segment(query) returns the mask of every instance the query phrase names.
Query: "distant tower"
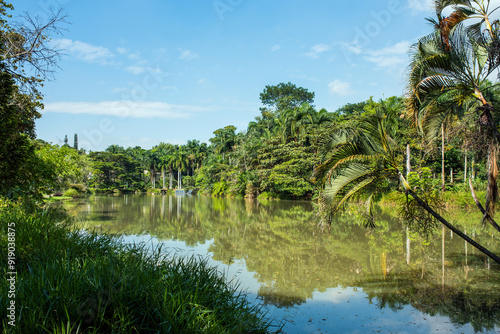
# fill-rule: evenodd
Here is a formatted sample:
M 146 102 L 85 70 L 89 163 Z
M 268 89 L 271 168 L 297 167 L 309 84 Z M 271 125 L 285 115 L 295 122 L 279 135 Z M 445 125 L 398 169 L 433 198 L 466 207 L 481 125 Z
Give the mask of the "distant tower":
M 64 140 L 64 145 L 68 145 L 68 137 L 66 134 Z
M 75 132 L 74 137 L 74 143 L 73 148 L 76 150 L 78 150 L 78 136 Z

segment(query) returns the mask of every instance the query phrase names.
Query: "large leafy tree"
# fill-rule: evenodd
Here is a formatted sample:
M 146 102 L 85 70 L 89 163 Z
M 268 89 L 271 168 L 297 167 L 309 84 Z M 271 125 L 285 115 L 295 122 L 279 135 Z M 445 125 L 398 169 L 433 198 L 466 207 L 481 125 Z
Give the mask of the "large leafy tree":
M 139 173 L 141 180 L 145 176 L 143 172 L 149 168 L 148 163 L 148 158 L 147 151 L 139 146 L 134 146 L 136 147 L 129 147 L 125 150 L 125 154 L 131 158 L 139 163 L 140 167 Z
M 259 162 L 256 173 L 260 180 L 260 190 L 270 193 L 281 198 L 295 199 L 306 198 L 311 198 L 314 191 L 314 187 L 311 178 L 312 171 L 316 161 L 311 146 L 304 145 L 304 141 L 282 143 L 280 137 L 273 137 L 265 142 L 264 147 L 258 151 L 258 158 Z
M 307 103 L 313 105 L 315 94 L 302 87 L 297 87 L 296 85 L 289 82 L 290 83 L 280 83 L 277 85 L 268 85 L 260 95 L 261 103 L 268 108 L 281 111 L 300 107 L 302 104 Z
M 57 58 L 57 50 L 49 47 L 47 43 L 49 34 L 58 32 L 58 24 L 64 19 L 58 14 L 54 15 L 49 21 L 43 24 L 37 22 L 26 16 L 24 22 L 14 25 L 10 24 L 7 20 L 9 16 L 8 11 L 13 9 L 12 5 L 0 0 L 0 195 L 12 197 L 25 196 L 40 196 L 40 183 L 44 183 L 44 178 L 49 177 L 51 173 L 35 155 L 35 145 L 32 141 L 35 137 L 35 120 L 41 117 L 39 110 L 43 107 L 41 102 L 42 96 L 38 89 L 44 80 L 51 74 Z
M 488 183 L 484 215 L 491 222 L 495 207 L 499 197 L 497 181 L 498 173 L 498 160 L 500 137 L 494 117 L 494 109 L 489 92 L 496 86 L 489 81 L 500 65 L 499 21 L 491 22 L 490 15 L 497 8 L 492 8 L 489 0 L 465 1 L 435 0 L 435 6 L 437 19 L 430 19 L 436 28 L 431 34 L 420 39 L 412 48 L 412 58 L 408 73 L 409 108 L 420 126 L 432 135 L 437 133 L 440 126 L 449 116 L 468 112 L 476 119 L 479 135 L 476 139 L 487 154 L 488 176 Z M 452 14 L 445 15 L 450 9 Z
M 142 188 L 143 184 L 140 175 L 141 168 L 139 163 L 123 153 L 115 153 L 104 151 L 106 152 L 92 152 L 88 155 L 91 161 L 92 173 L 91 184 L 97 188 L 117 189 Z

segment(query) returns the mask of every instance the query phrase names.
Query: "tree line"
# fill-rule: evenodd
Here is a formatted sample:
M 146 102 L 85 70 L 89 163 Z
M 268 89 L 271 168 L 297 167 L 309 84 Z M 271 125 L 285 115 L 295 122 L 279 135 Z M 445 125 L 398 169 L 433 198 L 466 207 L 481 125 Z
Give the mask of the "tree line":
M 403 97 L 390 97 L 376 101 L 372 98 L 366 101 L 348 104 L 333 112 L 314 107 L 314 93 L 290 83 L 266 86 L 260 96 L 263 106 L 258 117 L 248 124 L 247 129 L 238 132 L 235 126 L 231 125 L 215 130 L 208 144 L 195 140 L 190 140 L 184 145 L 175 145 L 163 142 L 149 149 L 111 145 L 103 151 L 89 152 L 75 150 L 67 144 L 61 146 L 49 144 L 41 140 L 37 141 L 39 155 L 55 165 L 59 162 L 58 182 L 54 185 L 53 190 L 63 191 L 73 184 L 80 184 L 89 189 L 101 191 L 149 191 L 170 190 L 180 187 L 207 195 L 251 198 L 266 197 L 289 199 L 315 199 L 323 191 L 327 165 L 335 148 L 327 141 L 337 135 L 346 136 L 349 128 L 365 122 L 367 116 L 373 116 L 383 109 L 394 134 L 399 137 L 395 151 L 395 158 L 400 166 L 406 165 L 413 170 L 429 168 L 433 180 L 445 180 L 445 185 L 448 189 L 462 187 L 467 175 L 471 175 L 479 184 L 486 179 L 486 171 L 482 163 L 485 157 L 464 144 L 464 136 L 470 124 L 456 116 L 449 119 L 445 126 L 442 139 L 427 138 L 413 123 L 407 112 L 407 99 Z M 62 161 L 73 161 L 74 165 L 63 165 Z M 388 185 L 383 189 L 390 190 L 397 189 Z

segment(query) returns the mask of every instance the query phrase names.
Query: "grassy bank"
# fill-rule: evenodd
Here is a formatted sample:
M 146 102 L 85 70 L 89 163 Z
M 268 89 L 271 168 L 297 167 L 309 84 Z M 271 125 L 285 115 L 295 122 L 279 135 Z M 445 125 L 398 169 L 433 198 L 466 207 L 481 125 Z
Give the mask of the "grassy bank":
M 15 282 L 15 328 L 9 325 L 10 318 L 2 318 L 3 333 L 241 333 L 267 333 L 271 328 L 272 322 L 268 320 L 258 307 L 250 305 L 244 294 L 238 292 L 238 287 L 227 283 L 224 277 L 216 269 L 209 267 L 204 259 L 170 257 L 158 249 L 152 251 L 140 246 L 125 245 L 109 236 L 78 232 L 60 212 L 35 208 L 26 209 L 18 204 L 0 202 L 0 221 L 2 228 L 0 243 L 0 261 L 3 280 L 0 298 L 0 308 L 6 310 L 12 299 L 8 297 L 9 271 L 7 260 L 8 246 L 7 225 L 15 229 L 15 268 L 17 275 Z

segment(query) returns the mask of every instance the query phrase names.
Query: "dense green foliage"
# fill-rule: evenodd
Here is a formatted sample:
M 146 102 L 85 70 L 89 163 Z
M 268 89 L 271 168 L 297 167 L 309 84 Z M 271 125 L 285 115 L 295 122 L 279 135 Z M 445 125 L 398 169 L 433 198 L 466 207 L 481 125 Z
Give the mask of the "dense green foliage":
M 441 140 L 429 139 L 414 126 L 412 118 L 407 114 L 406 101 L 403 97 L 391 97 L 378 101 L 370 100 L 344 106 L 332 113 L 322 109 L 318 111 L 307 102 L 293 109 L 281 110 L 274 106 L 261 108 L 261 115 L 248 125 L 247 131 L 237 132 L 235 127 L 230 125 L 215 131 L 209 145 L 192 139 L 185 145 L 176 145 L 161 143 L 148 150 L 140 147 L 124 148 L 118 145 L 112 145 L 102 152 L 91 152 L 77 151 L 67 146 L 61 147 L 40 143 L 39 155 L 43 157 L 49 150 L 54 155 L 58 149 L 61 157 L 71 155 L 75 164 L 74 168 L 66 167 L 74 174 L 80 169 L 80 177 L 73 176 L 71 182 L 59 182 L 57 187 L 50 188 L 62 192 L 74 184 L 83 184 L 88 189 L 94 191 L 139 191 L 181 188 L 209 195 L 251 198 L 261 196 L 288 199 L 311 199 L 324 188 L 325 169 L 331 161 L 336 146 L 327 142 L 337 135 L 347 140 L 346 132 L 353 128 L 361 130 L 366 119 L 383 110 L 386 124 L 390 127 L 391 137 L 395 139 L 393 153 L 398 165 L 404 169 L 407 145 L 409 144 L 411 168 L 417 171 L 424 167 L 430 169 L 430 177 L 437 180 L 442 178 Z M 486 153 L 464 144 L 464 138 L 470 131 L 470 125 L 466 120 L 455 117 L 450 119 L 445 129 L 445 181 L 448 190 L 458 189 L 463 192 L 464 172 L 474 178 L 481 188 L 481 180 L 486 180 Z M 395 183 L 379 189 L 387 192 L 401 190 Z M 58 179 L 69 179 L 58 174 Z

